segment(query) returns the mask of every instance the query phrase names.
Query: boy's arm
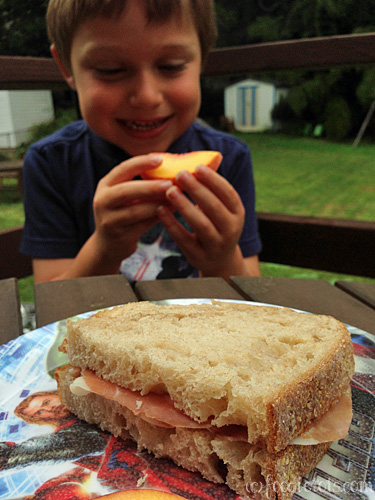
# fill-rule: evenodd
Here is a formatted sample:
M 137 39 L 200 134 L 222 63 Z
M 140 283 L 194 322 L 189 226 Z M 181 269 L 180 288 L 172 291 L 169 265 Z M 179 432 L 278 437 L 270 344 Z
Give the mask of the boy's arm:
M 133 179 L 145 170 L 158 166 L 162 160 L 157 156 L 146 155 L 133 158 L 122 163 L 113 169 L 99 181 L 95 194 L 93 204 L 96 229 L 74 258 L 33 259 L 35 282 L 67 279 L 85 276 L 111 274 L 118 273 L 122 260 L 130 255 L 135 251 L 139 238 L 153 226 L 158 220 L 156 213 L 158 206 L 165 201 L 165 192 L 173 184 L 169 181 L 155 180 L 146 181 Z
M 255 276 L 260 276 L 259 260 L 258 255 L 254 255 L 246 258 L 244 258 L 244 260 L 246 271 L 244 274 L 246 276 L 252 276 L 257 277 Z
M 59 280 L 65 278 L 62 277 L 66 271 L 70 268 L 74 260 L 75 259 L 33 259 L 32 263 L 33 263 L 34 282 L 37 283 L 48 281 Z
M 33 265 L 34 279 L 35 283 L 50 281 L 69 279 L 85 276 L 112 274 L 118 273 L 121 265 L 121 259 L 115 258 L 110 254 L 106 254 L 101 255 L 93 235 L 84 245 L 76 257 L 71 259 L 60 258 L 58 259 L 33 259 Z

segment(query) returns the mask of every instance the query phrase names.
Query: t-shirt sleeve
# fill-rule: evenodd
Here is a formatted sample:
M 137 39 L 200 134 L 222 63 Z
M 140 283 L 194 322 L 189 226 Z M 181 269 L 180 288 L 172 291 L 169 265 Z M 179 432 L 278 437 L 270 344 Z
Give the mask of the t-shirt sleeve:
M 53 153 L 47 149 L 31 146 L 25 158 L 23 171 L 24 181 L 24 195 L 25 221 L 21 251 L 35 258 L 73 258 L 79 250 L 79 244 L 77 230 L 77 226 L 69 197 L 69 190 L 67 186 L 67 181 L 62 172 L 64 163 L 57 153 Z

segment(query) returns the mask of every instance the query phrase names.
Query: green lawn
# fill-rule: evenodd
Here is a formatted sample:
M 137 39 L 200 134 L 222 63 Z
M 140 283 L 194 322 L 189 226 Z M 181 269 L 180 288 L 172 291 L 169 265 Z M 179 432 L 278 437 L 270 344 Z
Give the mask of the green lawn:
M 366 220 L 375 220 L 375 145 L 367 145 L 354 148 L 349 144 L 333 144 L 319 140 L 260 134 L 238 134 L 250 147 L 252 154 L 257 193 L 257 210 L 261 212 L 271 212 L 301 215 Z
M 257 197 L 256 209 L 260 212 L 270 212 L 300 215 L 364 220 L 375 221 L 375 145 L 360 145 L 356 149 L 350 144 L 336 144 L 314 139 L 286 137 L 282 135 L 260 134 L 240 134 L 235 134 L 250 146 L 252 155 Z M 333 283 L 338 280 L 343 279 L 375 283 L 372 279 L 265 263 L 261 267 L 261 275 L 319 279 L 324 279 Z
M 302 138 L 293 138 L 281 135 L 265 134 L 235 134 L 248 144 L 252 153 L 257 194 L 257 211 L 262 212 L 272 212 L 302 215 L 353 219 L 370 221 L 375 220 L 375 145 L 361 144 L 356 149 L 349 144 L 333 144 L 321 140 Z M 22 201 L 16 189 L 12 189 L 12 180 L 5 183 L 6 189 L 0 189 L 0 229 L 10 228 L 22 224 L 24 220 Z M 371 282 L 375 280 L 315 271 L 271 264 L 261 264 L 262 275 L 323 279 L 333 282 L 339 279 L 348 279 Z M 21 298 L 24 302 L 32 300 L 32 279 L 20 281 Z
M 24 223 L 24 214 L 22 201 L 16 184 L 16 180 L 10 179 L 4 179 L 3 185 L 0 189 L 0 230 L 15 227 Z

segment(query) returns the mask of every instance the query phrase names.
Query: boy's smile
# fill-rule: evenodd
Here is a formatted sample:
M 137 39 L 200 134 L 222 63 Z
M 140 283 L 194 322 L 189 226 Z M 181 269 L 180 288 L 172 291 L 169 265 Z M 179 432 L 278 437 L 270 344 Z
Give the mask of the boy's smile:
M 132 156 L 151 152 L 164 151 L 191 125 L 199 111 L 201 98 L 200 91 L 201 50 L 198 36 L 188 7 L 180 18 L 176 16 L 161 24 L 147 22 L 141 2 L 137 0 L 129 0 L 120 18 L 110 19 L 101 17 L 90 19 L 78 28 L 74 37 L 71 52 L 71 70 L 62 68 L 69 84 L 77 90 L 83 118 L 98 135 L 125 150 Z M 54 49 L 54 55 L 62 66 Z

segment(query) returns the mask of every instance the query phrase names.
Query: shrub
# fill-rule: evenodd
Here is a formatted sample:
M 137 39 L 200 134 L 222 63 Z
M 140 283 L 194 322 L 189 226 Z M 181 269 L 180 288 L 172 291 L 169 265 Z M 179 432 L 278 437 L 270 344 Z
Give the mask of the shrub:
M 287 122 L 296 120 L 296 115 L 289 103 L 286 97 L 281 97 L 278 103 L 276 103 L 272 110 L 271 116 L 274 121 Z
M 77 119 L 77 111 L 74 109 L 66 109 L 68 110 L 63 110 L 56 113 L 56 117 L 51 121 L 39 124 L 32 127 L 29 132 L 29 139 L 18 146 L 16 152 L 16 156 L 23 157 L 30 145 L 47 136 L 53 133 L 68 124 L 71 123 Z
M 335 97 L 328 102 L 327 104 L 325 116 L 324 128 L 327 139 L 334 141 L 340 141 L 347 138 L 352 128 L 352 118 L 350 109 L 348 104 L 343 97 Z

